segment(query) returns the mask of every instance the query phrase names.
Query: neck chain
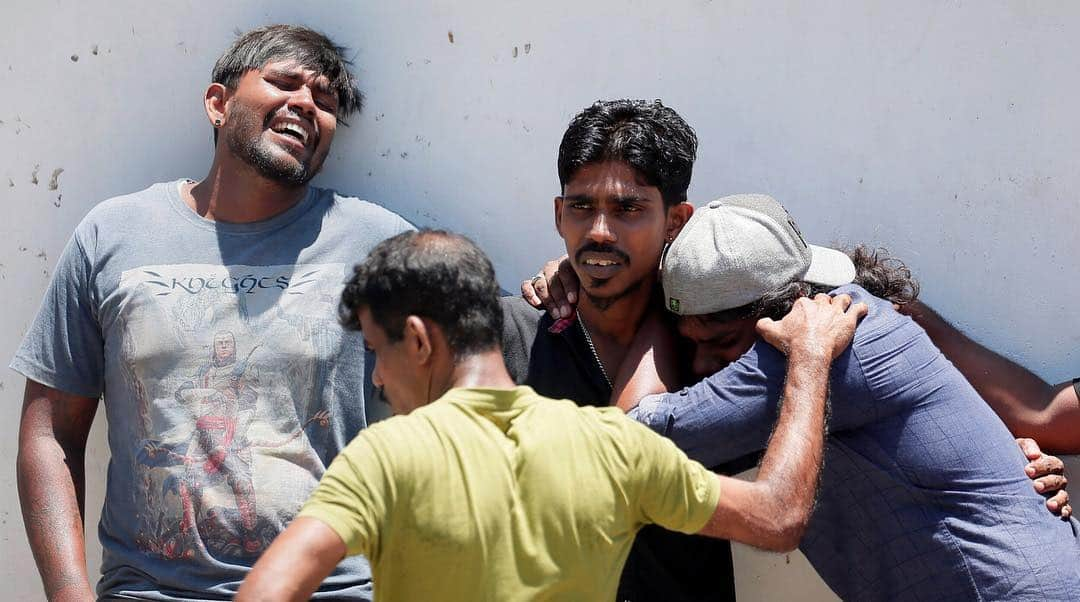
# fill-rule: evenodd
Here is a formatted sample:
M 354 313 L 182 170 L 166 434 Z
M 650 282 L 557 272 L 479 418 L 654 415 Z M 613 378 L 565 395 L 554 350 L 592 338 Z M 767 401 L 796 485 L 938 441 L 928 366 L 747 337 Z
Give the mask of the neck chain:
M 578 315 L 578 322 L 580 325 L 589 348 L 592 353 L 595 360 L 600 369 L 606 383 L 610 389 L 614 389 L 613 384 L 607 373 L 605 368 L 598 354 L 589 331 L 579 310 Z

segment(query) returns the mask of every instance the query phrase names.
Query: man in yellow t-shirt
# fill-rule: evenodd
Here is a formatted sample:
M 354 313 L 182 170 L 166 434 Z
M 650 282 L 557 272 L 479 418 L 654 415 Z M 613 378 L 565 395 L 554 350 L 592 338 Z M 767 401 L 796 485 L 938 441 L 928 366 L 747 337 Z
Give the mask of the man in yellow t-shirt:
M 345 327 L 359 328 L 376 357 L 373 381 L 384 389 L 396 416 L 362 431 L 334 461 L 300 514 L 256 565 L 237 595 L 238 600 L 304 600 L 346 554 L 365 554 L 372 563 L 379 600 L 612 600 L 634 536 L 642 526 L 654 523 L 673 530 L 728 538 L 771 549 L 794 549 L 808 519 L 821 458 L 828 370 L 833 359 L 847 346 L 865 306 L 850 306 L 849 298 L 805 300 L 780 322 L 764 321 L 758 326 L 764 337 L 789 355 L 788 378 L 776 430 L 755 483 L 716 475 L 689 459 L 669 441 L 624 416 L 618 408 L 582 408 L 569 401 L 543 398 L 527 387 L 514 387 L 499 350 L 502 317 L 498 286 L 489 260 L 468 239 L 442 231 L 402 233 L 377 245 L 346 286 L 341 303 Z M 762 495 L 788 501 L 781 515 L 759 511 Z

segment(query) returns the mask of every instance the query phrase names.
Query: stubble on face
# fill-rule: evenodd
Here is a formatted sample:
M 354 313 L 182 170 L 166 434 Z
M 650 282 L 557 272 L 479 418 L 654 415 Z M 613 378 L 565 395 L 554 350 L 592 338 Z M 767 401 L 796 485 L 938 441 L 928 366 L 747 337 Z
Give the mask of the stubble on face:
M 643 285 L 645 279 L 640 279 L 631 283 L 624 289 L 608 296 L 598 296 L 584 289 L 586 295 L 592 306 L 601 312 L 605 312 L 619 301 L 637 292 Z M 593 286 L 598 289 L 604 282 L 596 283 L 594 282 Z
M 620 161 L 606 161 L 582 166 L 563 188 L 563 196 L 556 199 L 557 223 L 571 257 L 571 265 L 582 282 L 581 293 L 590 306 L 600 311 L 608 311 L 623 301 L 639 296 L 654 281 L 667 220 L 667 210 L 659 189 L 645 182 L 640 174 L 630 164 Z
M 233 154 L 255 169 L 261 176 L 289 187 L 299 187 L 308 183 L 321 169 L 326 154 L 319 156 L 318 151 L 302 160 L 270 147 L 273 143 L 264 138 L 264 133 L 269 130 L 269 125 L 276 114 L 272 112 L 261 119 L 255 111 L 238 100 L 234 100 L 233 108 L 225 134 L 226 143 Z M 318 148 L 318 139 L 311 144 Z

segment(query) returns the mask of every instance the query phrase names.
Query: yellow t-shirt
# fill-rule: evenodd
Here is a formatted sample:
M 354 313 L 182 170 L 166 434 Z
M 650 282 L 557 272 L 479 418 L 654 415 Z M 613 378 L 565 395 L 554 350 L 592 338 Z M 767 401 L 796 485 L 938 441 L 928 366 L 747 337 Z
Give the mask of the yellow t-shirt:
M 350 554 L 365 554 L 372 564 L 377 598 L 384 601 L 614 600 L 622 568 L 636 533 L 645 524 L 656 523 L 670 530 L 692 533 L 701 529 L 715 510 L 720 493 L 717 477 L 687 457 L 670 442 L 612 408 L 580 408 L 570 401 L 542 398 L 527 386 L 510 389 L 453 389 L 438 400 L 407 415 L 390 418 L 363 430 L 335 459 L 299 515 L 321 519 L 343 538 Z

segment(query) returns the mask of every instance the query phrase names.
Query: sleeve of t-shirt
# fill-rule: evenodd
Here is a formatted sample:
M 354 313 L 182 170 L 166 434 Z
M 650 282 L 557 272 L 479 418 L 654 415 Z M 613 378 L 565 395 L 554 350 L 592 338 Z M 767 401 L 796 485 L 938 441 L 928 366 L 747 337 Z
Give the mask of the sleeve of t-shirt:
M 702 529 L 714 513 L 721 493 L 718 477 L 699 463 L 690 459 L 669 440 L 633 423 L 629 430 L 637 456 L 635 478 L 639 519 L 644 524 L 656 524 L 666 529 L 686 533 L 696 533 Z
M 378 562 L 381 550 L 381 537 L 385 530 L 393 508 L 400 496 L 397 483 L 405 482 L 400 463 L 395 464 L 396 455 L 389 439 L 379 436 L 386 422 L 364 429 L 335 459 L 298 515 L 314 518 L 326 524 L 339 535 L 346 545 L 348 555 L 364 554 L 371 562 Z
M 64 392 L 87 397 L 99 397 L 103 390 L 104 372 L 104 356 L 103 337 L 92 292 L 93 266 L 76 232 L 68 242 L 58 262 L 35 319 L 27 332 L 10 365 L 12 369 L 30 379 Z

